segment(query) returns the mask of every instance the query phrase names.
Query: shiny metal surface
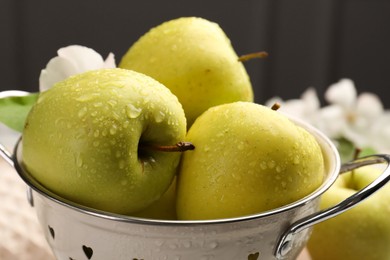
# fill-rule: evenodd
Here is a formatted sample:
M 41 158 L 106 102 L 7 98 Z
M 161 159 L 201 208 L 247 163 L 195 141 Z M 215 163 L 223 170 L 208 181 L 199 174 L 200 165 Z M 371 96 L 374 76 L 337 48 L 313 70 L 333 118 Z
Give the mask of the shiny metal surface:
M 45 236 L 57 259 L 184 259 L 188 260 L 235 259 L 295 259 L 305 245 L 309 237 L 311 227 L 317 223 L 339 214 L 356 205 L 388 182 L 390 178 L 388 169 L 374 182 L 336 206 L 324 211 L 318 211 L 319 198 L 334 182 L 340 172 L 344 172 L 364 165 L 376 163 L 389 163 L 390 159 L 389 155 L 376 155 L 358 160 L 344 165 L 340 168 L 338 152 L 329 139 L 315 129 L 294 119 L 297 124 L 302 125 L 316 137 L 326 158 L 327 172 L 324 182 L 316 191 L 302 199 L 280 208 L 253 215 L 235 218 L 201 221 L 177 221 L 144 219 L 104 212 L 82 206 L 62 198 L 48 190 L 38 182 L 24 169 L 21 150 L 21 139 L 16 145 L 13 154 L 7 151 L 4 147 L 0 145 L 0 155 L 11 165 L 15 168 L 20 176 L 29 187 L 28 194 L 29 201 L 35 208 Z
M 290 225 L 318 211 L 319 196 L 329 188 L 337 178 L 340 167 L 339 157 L 337 151 L 331 142 L 317 130 L 305 125 L 308 130 L 316 137 L 322 148 L 326 158 L 327 172 L 324 182 L 316 191 L 304 198 L 283 207 L 258 214 L 236 218 L 201 221 L 175 221 L 143 219 L 103 212 L 82 206 L 66 200 L 49 191 L 33 178 L 23 167 L 21 139 L 16 145 L 13 154 L 9 157 L 10 153 L 6 152 L 6 157 L 11 159 L 13 165 L 22 179 L 27 183 L 32 190 L 28 200 L 33 203 L 46 238 L 54 253 L 58 259 L 121 259 L 205 259 L 276 259 L 275 254 L 280 237 Z M 286 255 L 287 259 L 295 259 L 307 242 L 310 232 L 310 228 L 297 233 L 291 243 L 292 247 Z
M 390 161 L 390 155 L 372 155 L 347 163 L 341 166 L 340 173 L 347 172 L 363 166 L 375 164 L 386 164 L 386 167 L 382 174 L 373 182 L 338 204 L 328 209 L 315 213 L 304 218 L 291 225 L 285 232 L 278 243 L 275 254 L 278 259 L 285 259 L 291 249 L 291 241 L 293 241 L 295 236 L 301 231 L 311 227 L 316 224 L 338 215 L 355 206 L 381 188 L 390 181 L 390 171 L 389 167 Z

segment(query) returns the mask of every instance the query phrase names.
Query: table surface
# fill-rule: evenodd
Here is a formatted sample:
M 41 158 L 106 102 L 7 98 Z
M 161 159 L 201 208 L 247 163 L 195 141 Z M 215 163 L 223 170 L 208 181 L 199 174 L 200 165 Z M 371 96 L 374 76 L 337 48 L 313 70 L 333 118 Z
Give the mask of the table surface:
M 29 205 L 26 196 L 26 185 L 17 174 L 14 169 L 9 165 L 0 156 L 0 195 L 2 202 L 0 206 L 0 260 L 34 260 L 38 259 L 45 260 L 55 260 L 45 239 L 42 231 L 39 225 L 34 208 Z M 14 144 L 18 138 L 19 134 L 8 129 L 0 124 L 0 144 L 2 144 L 11 151 Z M 311 260 L 306 250 L 303 251 L 297 260 Z

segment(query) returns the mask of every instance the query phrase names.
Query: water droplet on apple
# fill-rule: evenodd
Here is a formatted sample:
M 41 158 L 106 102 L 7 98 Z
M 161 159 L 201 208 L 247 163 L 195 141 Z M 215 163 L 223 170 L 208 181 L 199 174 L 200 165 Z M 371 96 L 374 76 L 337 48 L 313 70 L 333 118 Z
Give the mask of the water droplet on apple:
M 128 127 L 130 123 L 127 119 L 125 122 L 124 120 L 123 127 L 124 129 L 128 128 Z
M 241 176 L 241 174 L 237 174 L 233 173 L 232 176 L 236 181 L 238 181 L 242 179 Z M 252 173 L 248 172 L 247 175 L 248 173 L 248 175 Z
M 242 142 L 240 142 L 237 147 L 239 150 L 243 150 L 245 147 L 244 143 Z
M 117 101 L 113 100 L 110 100 L 106 102 L 112 107 L 112 108 L 116 106 L 117 105 Z
M 273 169 L 276 165 L 275 161 L 272 160 L 267 163 L 267 164 L 269 168 Z
M 160 123 L 164 120 L 165 116 L 165 113 L 161 111 L 159 111 L 154 115 L 155 121 L 156 123 Z
M 87 94 L 79 96 L 76 100 L 82 102 L 90 101 L 91 100 L 101 95 L 99 94 L 101 93 L 90 93 L 92 94 Z
M 79 153 L 76 157 L 76 164 L 78 167 L 82 167 L 83 165 L 83 161 L 80 154 Z
M 102 107 L 103 105 L 103 103 L 101 102 L 96 102 L 92 105 L 97 108 L 98 107 Z
M 220 138 L 224 136 L 224 132 L 219 132 L 219 134 L 218 132 L 216 136 Z
M 57 118 L 55 121 L 55 125 L 60 126 L 63 124 L 64 119 L 62 118 Z
M 300 159 L 299 156 L 296 155 L 294 158 L 293 163 L 295 164 L 299 164 L 300 163 Z
M 114 124 L 113 124 L 110 129 L 109 131 L 111 135 L 115 135 L 117 133 L 118 127 Z
M 120 115 L 118 114 L 114 111 L 112 113 L 113 118 L 117 120 L 119 120 L 120 119 Z
M 79 118 L 83 118 L 87 113 L 88 111 L 87 107 L 83 107 L 83 108 L 79 110 L 78 115 Z
M 126 184 L 127 186 L 128 181 L 126 180 L 122 180 L 121 183 L 121 185 L 125 186 Z
M 133 119 L 138 117 L 138 115 L 139 117 L 142 111 L 142 109 L 140 108 L 135 107 L 133 104 L 127 104 L 126 107 L 126 113 L 128 117 Z
M 276 172 L 280 173 L 282 171 L 282 167 L 278 165 L 277 167 L 276 165 Z
M 264 161 L 263 160 L 260 164 L 261 169 L 265 170 L 265 169 L 269 168 L 267 166 L 267 163 Z
M 150 94 L 148 90 L 143 88 L 142 90 L 141 88 L 140 94 L 144 96 L 148 96 Z M 145 104 L 149 102 L 149 101 L 147 98 L 144 102 Z
M 93 110 L 95 111 L 91 112 L 91 114 L 89 114 L 93 117 L 96 117 L 98 115 L 98 111 L 97 110 Z
M 94 137 L 99 137 L 100 133 L 100 132 L 97 128 L 94 132 Z
M 100 144 L 100 142 L 98 141 L 94 141 L 93 144 L 94 147 L 98 147 Z

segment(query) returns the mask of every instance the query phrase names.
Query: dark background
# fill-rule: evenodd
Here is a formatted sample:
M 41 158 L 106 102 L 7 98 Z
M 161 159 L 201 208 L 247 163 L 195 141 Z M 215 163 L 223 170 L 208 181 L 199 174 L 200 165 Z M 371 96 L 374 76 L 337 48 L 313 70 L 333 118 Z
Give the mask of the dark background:
M 321 97 L 328 86 L 342 78 L 351 78 L 355 83 L 359 93 L 364 91 L 375 92 L 380 96 L 386 107 L 390 107 L 389 89 L 390 63 L 390 1 L 386 0 L 248 0 L 224 1 L 220 0 L 172 1 L 146 1 L 114 0 L 110 1 L 82 0 L 53 1 L 47 0 L 0 0 L 0 90 L 15 89 L 37 91 L 40 70 L 45 67 L 50 58 L 56 56 L 56 49 L 72 44 L 78 44 L 93 48 L 105 58 L 109 52 L 114 52 L 117 63 L 133 42 L 148 30 L 164 21 L 183 16 L 200 16 L 219 23 L 231 40 L 237 54 L 243 54 L 258 51 L 267 51 L 270 55 L 266 60 L 253 60 L 246 63 L 255 91 L 256 101 L 262 103 L 269 98 L 278 95 L 285 99 L 298 98 L 305 89 L 313 85 Z

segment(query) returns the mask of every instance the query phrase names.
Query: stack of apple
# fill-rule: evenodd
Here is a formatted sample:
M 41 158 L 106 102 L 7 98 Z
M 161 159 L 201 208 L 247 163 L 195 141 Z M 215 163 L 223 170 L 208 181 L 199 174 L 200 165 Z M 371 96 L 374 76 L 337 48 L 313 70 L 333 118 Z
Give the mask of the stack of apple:
M 23 161 L 29 172 L 48 189 L 67 199 L 92 208 L 116 213 L 153 218 L 164 218 L 185 220 L 227 218 L 257 213 L 279 207 L 297 200 L 311 193 L 322 183 L 325 169 L 321 149 L 313 136 L 278 112 L 266 107 L 253 103 L 253 92 L 249 77 L 241 61 L 234 51 L 228 38 L 217 24 L 201 18 L 190 17 L 172 20 L 152 29 L 138 40 L 123 57 L 118 68 L 96 70 L 76 75 L 58 83 L 52 88 L 42 93 L 28 116 L 23 134 Z

